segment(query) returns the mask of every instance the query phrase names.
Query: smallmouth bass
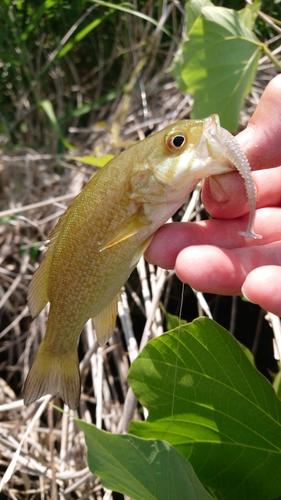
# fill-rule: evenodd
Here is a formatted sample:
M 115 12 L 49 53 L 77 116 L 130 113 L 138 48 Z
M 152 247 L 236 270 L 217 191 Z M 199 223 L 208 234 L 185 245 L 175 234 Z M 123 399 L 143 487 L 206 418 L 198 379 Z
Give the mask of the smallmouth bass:
M 31 316 L 36 317 L 49 301 L 50 308 L 46 332 L 37 352 L 24 386 L 24 401 L 26 405 L 47 394 L 59 394 L 72 410 L 79 405 L 80 385 L 77 345 L 81 331 L 88 320 L 93 317 L 98 341 L 101 345 L 105 344 L 111 335 L 116 321 L 118 297 L 121 289 L 149 244 L 156 230 L 162 225 L 178 210 L 192 190 L 202 178 L 229 172 L 237 168 L 244 179 L 250 206 L 250 216 L 247 231 L 240 233 L 247 237 L 260 237 L 252 232 L 255 208 L 255 189 L 247 159 L 235 138 L 221 127 L 217 114 L 201 120 L 183 120 L 167 127 L 132 146 L 115 157 L 93 177 L 64 213 L 51 233 L 45 256 L 33 277 L 28 292 L 28 302 Z

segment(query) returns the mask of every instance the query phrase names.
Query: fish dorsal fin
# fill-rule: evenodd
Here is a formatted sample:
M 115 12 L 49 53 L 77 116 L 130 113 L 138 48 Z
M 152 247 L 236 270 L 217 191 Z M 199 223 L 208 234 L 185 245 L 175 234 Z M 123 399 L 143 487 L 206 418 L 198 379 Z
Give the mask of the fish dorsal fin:
M 143 220 L 143 210 L 141 210 L 134 214 L 117 226 L 111 235 L 110 240 L 106 242 L 101 250 L 102 251 L 111 247 L 129 238 L 137 233 L 146 226 Z
M 114 327 L 116 322 L 116 318 L 118 310 L 118 301 L 120 297 L 120 291 L 109 304 L 107 304 L 105 308 L 98 314 L 94 318 L 94 324 L 98 341 L 101 346 L 105 344 L 112 335 Z
M 31 316 L 34 318 L 40 313 L 49 301 L 48 293 L 48 289 L 50 269 L 56 242 L 68 217 L 67 210 L 58 221 L 50 235 L 45 255 L 40 265 L 33 276 L 28 291 L 28 304 Z

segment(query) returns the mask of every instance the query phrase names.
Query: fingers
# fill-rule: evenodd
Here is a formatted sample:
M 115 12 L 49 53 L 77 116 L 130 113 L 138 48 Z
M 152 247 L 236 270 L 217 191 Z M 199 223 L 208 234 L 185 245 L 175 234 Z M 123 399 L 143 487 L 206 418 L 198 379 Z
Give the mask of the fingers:
M 248 216 L 242 218 L 232 219 L 227 221 L 221 220 L 209 220 L 191 223 L 173 223 L 164 225 L 158 230 L 153 239 L 145 254 L 148 261 L 163 268 L 170 269 L 174 268 L 178 254 L 187 247 L 202 245 L 210 245 L 228 249 L 243 247 L 250 249 L 254 246 L 259 247 L 281 239 L 281 208 L 265 208 L 257 211 L 255 223 L 255 231 L 264 237 L 260 240 L 249 239 L 239 235 L 238 231 L 245 230 L 248 220 Z
M 241 290 L 249 300 L 276 314 L 281 315 L 281 224 L 281 166 L 281 122 L 280 118 L 281 102 L 281 74 L 269 83 L 247 128 L 236 137 L 243 147 L 254 171 L 253 176 L 257 191 L 257 208 L 255 223 L 255 233 L 264 235 L 262 240 L 254 240 L 246 239 L 238 235 L 238 231 L 245 230 L 248 220 L 248 216 L 240 217 L 248 212 L 244 183 L 240 175 L 236 172 L 206 179 L 202 191 L 202 200 L 208 212 L 221 220 L 209 220 L 198 223 L 177 223 L 164 225 L 156 234 L 146 253 L 147 260 L 166 269 L 174 268 L 179 278 L 199 291 L 229 295 L 241 294 Z
M 240 175 L 235 172 L 209 178 L 204 183 L 204 188 L 202 192 L 202 201 L 206 209 L 213 217 L 220 218 L 232 218 L 239 217 L 245 214 L 249 211 L 249 207 L 245 190 L 244 182 Z M 253 172 L 253 178 L 256 186 L 257 198 L 257 208 L 269 206 L 281 206 L 281 166 L 273 169 L 257 171 Z
M 196 223 L 180 223 L 168 224 L 160 229 L 159 235 L 154 236 L 156 240 L 147 253 L 152 257 L 157 257 L 155 263 L 167 268 L 175 268 L 176 273 L 181 280 L 199 291 L 210 293 L 229 295 L 243 294 L 252 302 L 258 304 L 263 308 L 272 312 L 277 315 L 281 315 L 281 241 L 273 241 L 264 245 L 254 246 L 250 243 L 242 248 L 231 249 L 231 240 L 233 232 L 228 235 L 224 233 L 223 241 L 226 245 L 230 244 L 230 248 L 223 248 L 207 244 L 196 245 L 196 241 L 214 242 L 215 234 L 219 234 L 220 230 L 213 232 L 213 225 L 222 221 L 206 221 L 206 227 Z M 276 211 L 277 218 L 272 217 L 272 212 L 268 214 L 270 219 L 274 218 L 273 227 L 280 226 L 280 210 Z M 223 232 L 221 227 L 221 235 L 223 239 Z M 275 236 L 280 240 L 280 234 Z M 268 226 L 268 221 L 263 223 Z M 186 231 L 182 230 L 184 225 Z M 238 234 L 237 240 L 241 238 Z M 266 240 L 269 235 L 265 235 Z
M 258 266 L 266 266 L 272 264 L 274 254 L 276 262 L 281 249 L 281 243 L 277 242 L 261 247 L 242 248 L 231 250 L 224 249 L 208 245 L 204 246 L 194 246 L 186 248 L 180 252 L 176 260 L 175 269 L 177 275 L 181 281 L 202 292 L 229 295 L 234 295 L 241 294 L 242 287 L 249 273 Z M 259 303 L 258 297 L 262 290 L 256 289 L 256 302 Z M 258 288 L 262 288 L 264 283 L 260 282 Z
M 280 286 L 281 280 L 281 268 L 277 266 L 269 265 L 270 266 L 260 267 L 251 271 L 246 278 L 242 288 L 242 292 L 249 301 L 259 305 L 264 309 L 273 313 L 280 317 L 281 313 L 281 290 Z
M 281 165 L 281 122 L 280 118 L 281 102 L 281 75 L 278 75 L 268 84 L 252 117 L 247 127 L 244 131 L 237 135 L 237 139 L 243 148 L 249 160 L 252 170 L 269 169 Z M 230 212 L 235 210 L 232 216 L 238 216 L 245 212 L 246 208 L 246 196 L 243 181 L 238 173 L 217 176 L 206 180 L 203 187 L 202 194 L 202 198 L 204 205 L 209 213 L 213 216 L 220 217 L 229 217 Z M 233 193 L 236 193 L 236 206 L 234 206 Z

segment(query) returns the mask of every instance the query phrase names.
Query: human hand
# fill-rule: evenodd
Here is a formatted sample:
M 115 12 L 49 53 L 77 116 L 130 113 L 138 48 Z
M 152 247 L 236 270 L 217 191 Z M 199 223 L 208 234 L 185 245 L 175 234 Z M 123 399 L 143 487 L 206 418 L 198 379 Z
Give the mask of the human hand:
M 256 233 L 263 235 L 262 239 L 247 239 L 237 233 L 246 229 L 249 210 L 243 180 L 237 172 L 212 177 L 205 180 L 202 191 L 202 201 L 207 210 L 216 220 L 187 223 L 175 223 L 167 224 L 158 230 L 145 254 L 148 261 L 167 269 L 174 268 L 177 275 L 181 280 L 199 291 L 227 295 L 243 294 L 252 302 L 277 315 L 281 315 L 281 160 L 281 74 L 269 83 L 246 129 L 237 136 L 250 162 L 257 191 L 257 207 L 254 228 Z

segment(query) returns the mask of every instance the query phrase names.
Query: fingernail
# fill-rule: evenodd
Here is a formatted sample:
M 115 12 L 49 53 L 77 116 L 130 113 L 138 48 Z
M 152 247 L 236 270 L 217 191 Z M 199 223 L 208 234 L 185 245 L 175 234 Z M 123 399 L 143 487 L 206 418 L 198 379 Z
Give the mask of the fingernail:
M 224 191 L 217 179 L 213 177 L 208 178 L 209 184 L 209 192 L 213 199 L 220 203 L 224 203 L 228 202 L 230 198 L 229 197 Z
M 241 289 L 242 294 L 245 299 L 249 302 L 251 303 L 252 302 L 247 296 L 244 289 L 244 284 Z
M 249 302 L 251 302 L 248 298 L 246 294 L 245 293 L 244 286 L 242 286 L 241 291 L 244 298 L 245 299 Z

